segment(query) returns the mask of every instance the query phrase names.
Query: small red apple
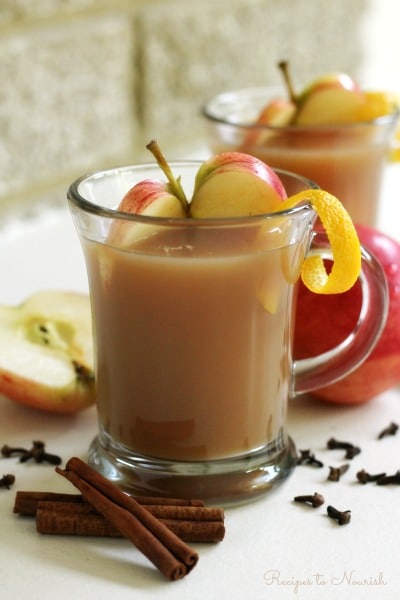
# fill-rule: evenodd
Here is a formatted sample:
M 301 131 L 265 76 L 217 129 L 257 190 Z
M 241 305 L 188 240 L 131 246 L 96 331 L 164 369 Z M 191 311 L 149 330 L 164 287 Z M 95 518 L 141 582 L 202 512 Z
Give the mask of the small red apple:
M 389 311 L 387 321 L 380 339 L 371 353 L 361 366 L 340 381 L 312 393 L 312 395 L 324 401 L 342 404 L 360 404 L 366 402 L 381 393 L 393 387 L 400 382 L 400 244 L 382 232 L 365 226 L 357 225 L 356 228 L 361 242 L 381 263 L 386 275 L 389 291 Z M 327 296 L 312 294 L 300 281 L 297 307 L 294 343 L 294 357 L 297 359 L 314 356 L 335 346 L 349 334 L 356 324 L 361 304 L 361 287 L 358 281 L 351 290 L 342 294 Z

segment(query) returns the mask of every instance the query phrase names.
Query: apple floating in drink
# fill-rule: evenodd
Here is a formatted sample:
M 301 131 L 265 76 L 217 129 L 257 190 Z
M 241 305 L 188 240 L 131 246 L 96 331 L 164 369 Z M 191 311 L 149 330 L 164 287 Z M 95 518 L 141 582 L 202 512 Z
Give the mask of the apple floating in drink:
M 193 196 L 190 205 L 190 215 L 195 218 L 211 218 L 245 216 L 267 213 L 274 211 L 287 196 L 283 185 L 280 179 L 274 171 L 262 161 L 252 156 L 237 152 L 229 152 L 216 155 L 202 164 L 196 176 Z
M 118 206 L 118 211 L 128 213 L 152 217 L 175 218 L 185 218 L 190 208 L 179 178 L 175 178 L 157 143 L 153 139 L 146 147 L 153 153 L 160 167 L 167 177 L 167 181 L 147 179 L 141 181 L 128 190 Z M 128 247 L 132 245 L 140 238 L 148 237 L 155 229 L 153 225 L 127 221 L 116 221 L 111 228 L 108 241 L 122 247 Z
M 0 393 L 21 404 L 46 411 L 57 413 L 72 413 L 86 408 L 94 403 L 95 399 L 90 302 L 88 296 L 71 292 L 46 291 L 37 293 L 18 306 L 0 306 Z
M 256 124 L 260 125 L 265 124 L 278 127 L 286 126 L 290 124 L 296 112 L 296 107 L 295 103 L 284 98 L 275 98 L 264 107 L 258 117 Z
M 272 100 L 263 108 L 254 124 L 273 126 L 307 126 L 338 125 L 372 120 L 380 116 L 391 113 L 397 103 L 391 94 L 363 91 L 355 80 L 345 73 L 332 73 L 321 76 L 309 84 L 299 93 L 295 92 L 291 79 L 287 61 L 281 61 L 278 65 L 283 75 L 289 98 L 276 98 Z M 262 133 L 258 138 L 257 144 L 263 144 L 264 135 Z M 246 143 L 255 143 L 253 138 Z
M 150 180 L 144 180 L 138 183 L 128 191 L 118 206 L 119 211 L 138 214 L 155 217 L 161 216 L 166 217 L 170 216 L 176 218 L 185 217 L 186 213 L 181 204 L 177 196 L 172 193 L 169 188 L 169 184 L 161 181 L 148 179 Z
M 358 121 L 363 107 L 365 103 L 365 98 L 363 93 L 357 83 L 348 75 L 344 73 L 335 73 L 320 77 L 312 83 L 298 96 L 297 105 L 297 111 L 294 120 L 294 124 L 301 126 L 318 125 L 341 124 L 350 123 Z

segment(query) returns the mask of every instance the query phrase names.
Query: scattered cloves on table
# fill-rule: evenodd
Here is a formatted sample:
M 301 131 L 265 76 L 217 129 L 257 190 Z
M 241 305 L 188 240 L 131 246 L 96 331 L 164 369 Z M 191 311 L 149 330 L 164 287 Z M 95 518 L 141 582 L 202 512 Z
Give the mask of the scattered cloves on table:
M 301 465 L 305 464 L 313 466 L 320 468 L 324 466 L 322 462 L 316 458 L 314 454 L 313 453 L 312 454 L 310 449 L 306 449 L 304 450 L 300 450 L 300 455 L 297 459 L 297 465 Z
M 319 493 L 316 492 L 312 495 L 301 495 L 294 497 L 294 501 L 297 502 L 306 504 L 310 504 L 313 508 L 316 508 L 322 505 L 325 501 L 324 497 Z
M 337 440 L 334 438 L 330 438 L 327 443 L 327 449 L 341 449 L 345 450 L 345 458 L 350 459 L 354 458 L 354 456 L 358 455 L 361 451 L 361 449 L 353 444 L 349 442 L 341 441 Z
M 330 481 L 335 481 L 335 482 L 339 481 L 342 475 L 349 469 L 349 465 L 347 463 L 337 467 L 333 467 L 331 466 L 329 467 L 330 471 L 327 479 Z
M 381 431 L 378 436 L 378 439 L 381 439 L 387 436 L 391 435 L 395 435 L 397 432 L 399 427 L 395 422 L 391 422 L 388 426 Z
M 330 518 L 335 520 L 337 521 L 339 525 L 344 525 L 349 523 L 351 519 L 351 512 L 350 510 L 340 511 L 331 505 L 330 504 L 327 508 L 327 513 Z

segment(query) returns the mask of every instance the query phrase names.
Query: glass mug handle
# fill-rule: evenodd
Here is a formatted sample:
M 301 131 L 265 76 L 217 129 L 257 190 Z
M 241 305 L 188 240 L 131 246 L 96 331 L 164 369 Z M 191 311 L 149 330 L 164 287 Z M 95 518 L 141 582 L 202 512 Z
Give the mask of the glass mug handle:
M 296 396 L 331 384 L 341 379 L 357 368 L 368 356 L 377 342 L 386 322 L 389 304 L 387 282 L 383 269 L 378 260 L 362 246 L 362 265 L 360 277 L 362 292 L 362 302 L 358 320 L 352 332 L 338 345 L 332 349 L 314 357 L 294 361 L 293 368 L 294 375 L 292 385 L 292 396 Z M 326 234 L 319 232 L 314 235 L 309 253 L 319 253 L 324 258 L 332 258 Z

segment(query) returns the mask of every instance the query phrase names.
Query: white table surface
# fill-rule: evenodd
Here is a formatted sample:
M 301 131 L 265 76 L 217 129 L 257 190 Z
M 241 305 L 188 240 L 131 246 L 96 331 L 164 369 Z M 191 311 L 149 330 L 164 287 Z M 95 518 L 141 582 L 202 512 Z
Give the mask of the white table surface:
M 400 390 L 394 389 L 359 407 L 333 407 L 302 397 L 291 402 L 289 429 L 299 449 L 310 448 L 325 465 L 320 469 L 300 465 L 284 485 L 256 502 L 226 510 L 226 537 L 221 544 L 196 545 L 200 558 L 198 565 L 188 576 L 178 582 L 167 582 L 129 542 L 122 540 L 42 536 L 36 533 L 34 520 L 12 514 L 15 491 L 21 490 L 74 491 L 49 465 L 19 464 L 17 459 L 0 459 L 0 475 L 13 472 L 17 481 L 10 490 L 0 489 L 0 596 L 2 600 L 69 600 L 89 597 L 98 600 L 172 599 L 177 600 L 256 600 L 297 598 L 309 600 L 342 599 L 396 599 L 400 591 L 399 545 L 400 525 L 400 489 L 396 486 L 361 485 L 356 479 L 356 472 L 362 468 L 372 472 L 394 472 L 400 468 L 400 434 L 377 441 L 377 434 L 392 421 L 400 423 Z M 0 304 L 14 304 L 40 289 L 87 290 L 85 270 L 80 247 L 68 211 L 65 207 L 25 220 L 17 219 L 14 224 L 0 229 Z M 73 417 L 58 417 L 28 409 L 0 397 L 0 445 L 27 445 L 34 439 L 45 439 L 49 451 L 59 454 L 66 460 L 74 454 L 85 459 L 88 446 L 96 431 L 96 416 L 94 407 Z M 380 228 L 400 240 L 399 222 L 400 167 L 391 165 L 385 173 Z M 326 450 L 326 442 L 331 435 L 360 445 L 362 452 L 350 462 L 350 468 L 338 483 L 327 481 L 328 467 L 343 464 L 343 452 Z M 325 515 L 328 504 L 353 511 L 350 524 L 341 527 Z M 292 502 L 296 494 L 313 494 L 316 490 L 325 496 L 326 504 L 317 509 Z

